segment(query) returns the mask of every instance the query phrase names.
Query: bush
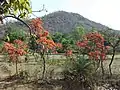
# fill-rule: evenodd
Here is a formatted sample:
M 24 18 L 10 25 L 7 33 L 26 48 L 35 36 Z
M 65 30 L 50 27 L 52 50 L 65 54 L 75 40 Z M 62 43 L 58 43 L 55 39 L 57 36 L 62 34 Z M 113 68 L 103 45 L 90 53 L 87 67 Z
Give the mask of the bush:
M 80 56 L 77 56 L 75 60 L 71 60 L 67 61 L 65 67 L 66 65 L 64 72 L 63 73 L 65 77 L 65 79 L 78 82 L 79 83 L 81 84 L 79 85 L 85 85 L 80 87 L 82 88 L 80 89 L 84 88 L 92 88 L 90 90 L 94 87 L 94 77 L 93 77 L 95 73 L 95 62 L 91 60 L 89 60 L 87 56 L 83 56 L 79 55 Z

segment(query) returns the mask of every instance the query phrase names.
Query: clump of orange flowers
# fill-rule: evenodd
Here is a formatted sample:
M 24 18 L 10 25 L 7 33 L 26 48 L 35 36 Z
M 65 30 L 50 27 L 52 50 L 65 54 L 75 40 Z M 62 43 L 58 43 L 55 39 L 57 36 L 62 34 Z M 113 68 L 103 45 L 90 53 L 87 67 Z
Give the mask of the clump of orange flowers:
M 86 52 L 87 55 L 88 53 L 89 59 L 96 60 L 105 60 L 106 58 L 106 54 L 108 50 L 107 47 L 109 47 L 104 45 L 104 41 L 105 41 L 103 37 L 100 33 L 96 32 L 91 32 L 93 33 L 89 33 L 84 36 L 83 41 L 79 41 L 78 40 L 77 45 L 81 50 L 85 50 Z
M 51 50 L 55 51 L 53 50 L 58 47 L 62 47 L 62 45 L 61 44 L 57 44 L 51 39 L 50 38 L 49 32 L 43 28 L 43 24 L 41 19 L 39 18 L 35 18 L 37 19 L 33 19 L 31 23 L 31 25 L 33 32 L 37 37 L 37 41 L 36 39 L 37 44 L 38 44 L 42 45 L 42 49 Z
M 22 56 L 26 54 L 27 53 L 26 50 L 27 46 L 23 41 L 19 40 L 14 40 L 13 43 L 5 42 L 2 49 L 3 52 L 8 53 L 10 60 L 12 60 L 14 62 L 17 60 L 18 56 Z

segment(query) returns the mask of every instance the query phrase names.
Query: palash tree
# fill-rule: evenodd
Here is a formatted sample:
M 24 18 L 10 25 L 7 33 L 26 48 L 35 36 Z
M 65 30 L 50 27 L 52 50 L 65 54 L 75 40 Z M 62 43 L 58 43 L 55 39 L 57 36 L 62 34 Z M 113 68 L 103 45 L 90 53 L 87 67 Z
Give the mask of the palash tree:
M 24 24 L 29 28 L 30 32 L 30 39 L 34 41 L 34 45 L 37 45 L 37 48 L 41 57 L 43 60 L 43 73 L 42 77 L 44 78 L 45 68 L 45 53 L 49 51 L 50 50 L 51 50 L 54 52 L 56 51 L 54 50 L 60 46 L 60 44 L 55 44 L 53 40 L 51 39 L 50 39 L 48 31 L 44 30 L 43 26 L 42 28 L 42 23 L 41 19 L 37 18 L 37 19 L 32 20 L 31 25 L 31 27 L 20 18 L 24 18 L 24 17 L 28 16 L 28 14 L 32 12 L 31 10 L 30 1 L 28 0 L 1 0 L 0 3 L 0 20 L 3 24 L 3 19 L 10 17 L 14 18 L 18 20 Z M 25 55 L 24 49 L 23 51 L 20 45 L 20 48 L 19 47 L 19 43 L 16 47 L 16 43 L 14 47 L 14 42 L 12 43 L 7 42 L 4 44 L 3 51 L 4 51 L 8 53 L 8 54 L 12 60 L 12 61 L 16 61 L 16 68 L 17 68 L 17 65 L 18 57 L 16 56 Z M 18 74 L 17 69 L 16 69 L 16 74 Z M 33 32 L 33 37 L 32 34 L 32 30 Z M 19 53 L 19 49 L 20 49 L 20 54 Z M 35 35 L 35 39 L 34 37 Z M 8 51 L 10 52 L 7 52 Z
M 59 43 L 55 43 L 50 37 L 49 32 L 42 27 L 42 23 L 43 24 L 41 19 L 39 18 L 35 18 L 37 19 L 33 19 L 31 22 L 31 26 L 33 34 L 33 37 L 31 37 L 32 42 L 31 40 L 30 43 L 31 47 L 35 47 L 36 48 L 32 48 L 35 52 L 39 53 L 43 61 L 43 67 L 42 78 L 44 79 L 45 72 L 46 68 L 46 61 L 45 57 L 46 53 L 48 53 L 50 51 L 54 52 L 57 50 L 55 49 L 61 47 L 61 44 Z
M 106 60 L 106 54 L 108 50 L 108 47 L 103 45 L 105 40 L 101 34 L 97 32 L 89 32 L 91 33 L 84 34 L 83 37 L 80 38 L 80 40 L 76 42 L 76 51 L 79 52 L 73 55 L 75 56 L 72 60 L 68 61 L 67 65 L 66 66 L 65 74 L 65 78 L 70 78 L 70 79 L 79 81 L 79 82 L 81 86 L 81 88 L 82 88 L 86 87 L 84 86 L 85 82 L 91 89 L 92 90 L 92 89 L 94 86 L 94 82 L 93 78 L 96 79 L 93 76 L 95 75 L 96 71 L 99 67 L 101 64 L 102 74 L 103 76 L 104 74 L 103 62 Z M 68 50 L 66 53 L 67 56 L 71 57 L 73 53 L 72 54 L 72 50 Z
M 27 24 L 20 18 L 24 18 L 27 17 L 30 12 L 31 14 L 31 10 L 30 1 L 28 0 L 0 0 L 0 19 L 1 23 L 3 23 L 3 19 L 7 18 L 9 17 L 14 18 L 18 20 L 24 24 L 29 28 L 31 34 L 31 29 L 28 24 Z M 6 53 L 8 54 L 11 61 L 15 63 L 16 63 L 16 75 L 18 75 L 17 65 L 18 61 L 18 57 L 21 56 L 25 55 L 27 53 L 26 50 L 26 46 L 27 46 L 23 41 L 19 40 L 15 40 L 11 43 L 12 42 L 4 42 L 2 38 L 0 38 L 0 41 L 1 39 L 4 43 L 2 48 L 2 52 Z
M 101 64 L 102 72 L 104 76 L 103 62 L 106 58 L 106 54 L 108 50 L 107 46 L 104 46 L 104 41 L 105 41 L 103 37 L 100 33 L 96 32 L 92 32 L 92 33 L 85 34 L 85 36 L 83 36 L 83 40 L 82 41 L 78 41 L 77 43 L 78 49 L 80 54 L 84 54 L 89 56 L 89 59 L 94 61 L 98 63 L 98 67 L 100 63 Z
M 4 42 L 4 44 L 2 50 L 3 53 L 7 53 L 9 57 L 9 60 L 10 58 L 11 62 L 16 63 L 16 75 L 18 75 L 18 71 L 17 67 L 18 69 L 17 63 L 18 65 L 18 58 L 19 56 L 23 56 L 23 55 L 27 54 L 27 46 L 23 41 L 19 40 L 14 40 L 13 43 L 8 42 Z

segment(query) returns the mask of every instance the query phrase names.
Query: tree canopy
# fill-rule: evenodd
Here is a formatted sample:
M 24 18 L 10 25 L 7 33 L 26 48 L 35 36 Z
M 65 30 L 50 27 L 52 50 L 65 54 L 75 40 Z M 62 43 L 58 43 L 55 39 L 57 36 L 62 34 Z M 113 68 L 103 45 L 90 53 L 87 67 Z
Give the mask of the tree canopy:
M 29 12 L 30 14 L 32 10 L 31 9 L 30 0 L 0 0 L 0 14 L 3 15 L 10 14 L 11 15 L 15 15 L 20 18 L 22 18 L 28 16 Z

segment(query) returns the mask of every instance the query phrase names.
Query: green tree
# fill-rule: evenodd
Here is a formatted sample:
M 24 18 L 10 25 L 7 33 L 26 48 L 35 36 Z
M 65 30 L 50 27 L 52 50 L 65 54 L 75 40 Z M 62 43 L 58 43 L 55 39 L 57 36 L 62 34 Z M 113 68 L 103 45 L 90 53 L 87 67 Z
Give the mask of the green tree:
M 80 40 L 83 36 L 85 33 L 85 29 L 83 27 L 79 26 L 78 27 L 77 26 L 75 30 L 73 30 L 72 35 L 73 39 L 76 41 Z
M 26 36 L 27 38 L 27 33 L 22 29 L 15 27 L 8 27 L 8 29 L 5 36 L 5 41 L 8 41 L 12 43 L 14 40 L 18 39 L 19 40 L 26 41 L 27 40 Z
M 9 15 L 7 14 L 13 15 L 17 15 L 17 17 L 22 18 L 27 16 L 31 11 L 30 1 L 28 0 L 1 0 L 0 3 L 0 15 Z
M 59 32 L 57 32 L 53 35 L 52 36 L 53 40 L 56 42 L 61 42 L 63 37 L 63 34 Z
M 58 42 L 56 43 L 61 43 L 63 47 L 63 48 L 58 50 L 58 52 L 64 52 L 68 49 L 72 49 L 74 47 L 75 43 L 74 39 L 73 38 L 71 33 L 66 34 L 66 33 L 57 32 L 53 35 L 52 36 L 53 41 Z

